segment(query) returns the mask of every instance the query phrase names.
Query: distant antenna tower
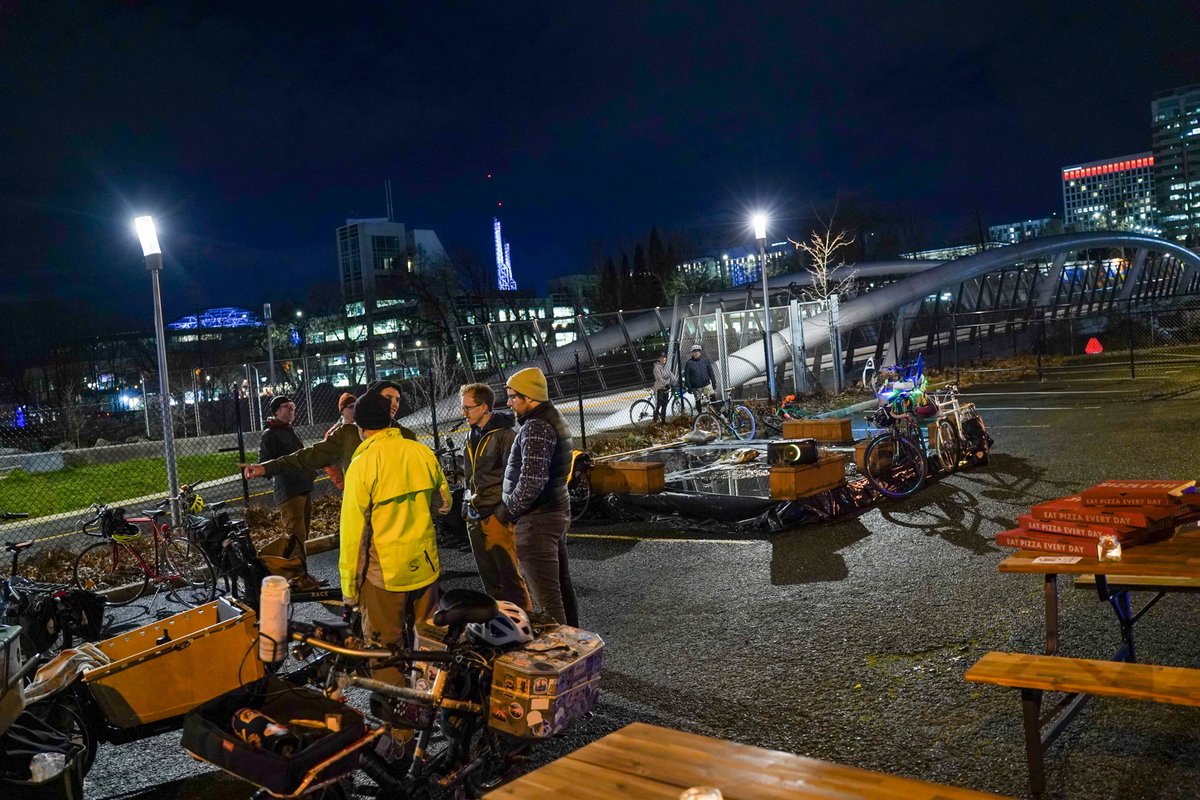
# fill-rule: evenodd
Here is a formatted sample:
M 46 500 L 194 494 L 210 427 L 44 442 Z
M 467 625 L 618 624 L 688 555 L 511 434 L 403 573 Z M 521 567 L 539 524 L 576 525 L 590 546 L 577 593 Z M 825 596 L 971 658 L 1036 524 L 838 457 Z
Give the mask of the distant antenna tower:
M 518 287 L 512 272 L 509 244 L 503 240 L 500 220 L 494 217 L 493 224 L 497 272 L 497 284 L 499 290 L 517 290 Z

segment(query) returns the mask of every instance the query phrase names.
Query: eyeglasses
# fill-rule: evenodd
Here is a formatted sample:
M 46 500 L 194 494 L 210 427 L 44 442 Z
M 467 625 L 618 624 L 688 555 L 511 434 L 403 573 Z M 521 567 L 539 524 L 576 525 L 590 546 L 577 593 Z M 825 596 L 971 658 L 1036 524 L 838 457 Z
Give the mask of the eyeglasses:
M 510 401 L 518 397 L 518 395 L 517 394 L 513 394 L 509 393 L 511 394 L 506 394 L 506 398 L 509 402 Z
M 461 410 L 466 412 L 480 407 L 485 404 L 477 404 L 475 405 L 464 405 L 460 406 Z

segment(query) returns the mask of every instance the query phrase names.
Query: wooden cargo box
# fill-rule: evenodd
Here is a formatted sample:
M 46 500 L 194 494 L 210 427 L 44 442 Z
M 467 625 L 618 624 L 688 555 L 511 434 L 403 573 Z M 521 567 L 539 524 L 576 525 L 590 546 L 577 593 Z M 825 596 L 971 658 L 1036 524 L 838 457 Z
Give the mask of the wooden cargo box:
M 787 439 L 798 439 L 811 438 L 823 443 L 847 444 L 852 442 L 853 438 L 850 418 L 840 418 L 813 419 L 799 420 L 787 420 L 783 422 L 783 437 Z
M 771 497 L 776 500 L 792 500 L 807 497 L 842 486 L 845 482 L 844 454 L 832 454 L 821 457 L 817 464 L 809 465 L 771 467 L 769 472 Z
M 663 462 L 599 462 L 593 467 L 590 478 L 593 492 L 603 494 L 646 494 L 662 492 L 665 484 L 665 471 Z
M 855 442 L 854 447 L 854 461 L 859 473 L 865 475 L 865 452 L 867 447 L 872 439 L 868 438 Z

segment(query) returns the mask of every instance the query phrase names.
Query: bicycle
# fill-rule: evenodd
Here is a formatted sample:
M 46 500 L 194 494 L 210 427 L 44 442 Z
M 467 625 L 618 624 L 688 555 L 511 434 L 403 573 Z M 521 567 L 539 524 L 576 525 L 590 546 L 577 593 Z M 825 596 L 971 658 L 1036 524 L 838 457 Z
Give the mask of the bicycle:
M 407 648 L 361 641 L 347 621 L 288 622 L 288 639 L 297 643 L 292 654 L 307 657 L 316 649 L 330 654 L 307 673 L 313 689 L 296 687 L 274 678 L 238 689 L 187 715 L 181 746 L 193 755 L 280 797 L 342 798 L 354 770 L 361 768 L 380 788 L 380 797 L 477 796 L 510 780 L 532 744 L 564 730 L 586 717 L 597 697 L 602 641 L 594 634 L 554 625 L 532 629 L 526 619 L 501 612 L 493 598 L 473 590 L 455 589 L 444 593 L 433 616 L 433 624 L 445 630 L 440 647 Z M 238 756 L 250 747 L 234 737 L 228 728 L 233 713 L 247 706 L 278 714 L 291 713 L 287 704 L 322 712 L 316 718 L 342 717 L 336 731 L 324 730 L 304 771 L 295 767 L 305 750 L 298 750 L 288 775 L 268 775 Z M 368 724 L 359 712 L 344 705 L 343 691 L 347 686 L 368 690 L 380 698 L 380 724 Z M 419 673 L 414 689 L 368 678 L 367 664 L 411 667 Z M 528 653 L 545 669 L 541 677 L 510 672 L 506 653 Z M 575 651 L 569 659 L 556 661 L 545 653 Z
M 19 656 L 24 660 L 39 654 L 49 654 L 71 646 L 77 638 L 84 641 L 95 641 L 101 637 L 104 624 L 104 601 L 94 593 L 76 589 L 66 584 L 38 583 L 19 574 L 19 561 L 21 553 L 35 544 L 33 540 L 5 544 L 12 558 L 9 576 L 0 583 L 0 624 L 18 626 L 21 630 L 18 639 Z M 21 519 L 29 515 L 0 511 L 0 520 Z
M 447 481 L 451 498 L 451 511 L 446 515 L 435 515 L 435 527 L 439 536 L 439 545 L 454 548 L 469 547 L 468 533 L 462 511 L 465 472 L 462 465 L 462 454 L 452 438 L 447 436 L 444 444 L 437 449 L 435 454 Z
M 729 397 L 721 400 L 710 400 L 706 411 L 697 416 L 693 426 L 693 431 L 711 434 L 715 438 L 721 438 L 728 432 L 741 441 L 753 440 L 757 430 L 757 422 L 752 412 L 745 405 L 735 404 Z
M 788 395 L 780 403 L 767 403 L 767 411 L 759 417 L 764 427 L 774 435 L 781 435 L 783 431 L 783 423 L 790 420 L 807 419 L 811 417 L 811 413 L 804 409 L 797 403 L 794 395 Z
M 949 472 L 955 470 L 965 460 L 971 463 L 983 463 L 994 440 L 986 432 L 986 428 L 973 403 L 960 403 L 958 385 L 950 384 L 931 395 L 939 410 L 935 425 L 935 453 L 943 469 Z
M 150 519 L 151 543 L 145 543 L 139 527 L 124 518 L 124 509 L 94 504 L 94 517 L 80 523 L 79 529 L 83 534 L 103 538 L 81 551 L 74 564 L 72 575 L 74 585 L 104 595 L 107 605 L 124 606 L 145 595 L 152 580 L 157 585 L 156 596 L 165 590 L 168 596 L 188 607 L 194 607 L 213 600 L 216 593 L 216 573 L 211 562 L 199 545 L 173 533 L 166 524 L 158 525 L 156 520 L 166 513 L 162 506 L 145 512 Z
M 630 406 L 629 413 L 631 423 L 637 430 L 644 430 L 654 421 L 656 405 L 655 391 L 651 390 L 647 397 L 637 400 Z M 667 409 L 672 419 L 681 416 L 693 416 L 693 403 L 688 397 L 672 387 Z
M 909 409 L 896 411 L 888 404 L 878 409 L 869 419 L 877 426 L 887 428 L 870 440 L 864 452 L 863 459 L 864 471 L 869 482 L 884 495 L 897 498 L 908 497 L 920 489 L 926 479 L 928 468 L 924 440 L 913 411 Z

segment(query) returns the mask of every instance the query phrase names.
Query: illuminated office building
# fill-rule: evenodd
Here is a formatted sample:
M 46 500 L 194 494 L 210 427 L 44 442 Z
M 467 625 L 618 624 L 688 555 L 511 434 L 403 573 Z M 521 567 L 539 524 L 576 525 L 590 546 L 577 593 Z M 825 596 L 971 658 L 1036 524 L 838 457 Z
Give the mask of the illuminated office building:
M 1164 237 L 1192 247 L 1200 246 L 1200 215 L 1196 206 L 1200 199 L 1200 83 L 1155 94 L 1151 104 L 1155 194 L 1159 212 L 1159 219 Z
M 1064 223 L 1067 230 L 1078 231 L 1107 230 L 1131 231 L 1154 234 L 1159 233 L 1157 208 L 1154 192 L 1154 174 L 1155 160 L 1150 151 L 1131 155 L 1070 166 L 1062 168 L 1062 180 L 1064 204 Z

